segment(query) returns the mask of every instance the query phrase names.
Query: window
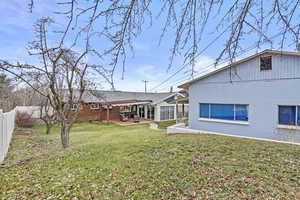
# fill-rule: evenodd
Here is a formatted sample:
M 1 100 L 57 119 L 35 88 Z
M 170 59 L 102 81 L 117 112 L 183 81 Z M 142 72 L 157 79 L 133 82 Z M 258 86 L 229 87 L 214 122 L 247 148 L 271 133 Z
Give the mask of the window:
M 300 126 L 300 106 L 297 106 L 297 125 Z
M 200 117 L 205 118 L 209 118 L 209 104 L 200 104 Z
M 200 103 L 200 118 L 218 119 L 227 120 L 247 121 L 248 121 L 248 105 L 234 104 L 212 104 Z
M 272 70 L 272 56 L 266 56 L 264 57 L 260 57 L 260 70 L 263 71 L 268 70 Z
M 135 112 L 137 111 L 137 106 L 135 105 L 132 106 L 132 111 Z
M 91 103 L 90 106 L 91 109 L 99 109 L 99 104 L 93 103 Z
M 210 118 L 217 119 L 234 120 L 234 105 L 232 104 L 211 104 L 210 107 Z
M 247 106 L 245 105 L 235 105 L 235 120 L 244 121 L 248 121 L 248 113 Z
M 174 110 L 175 112 L 174 106 L 161 106 L 160 109 L 160 120 L 174 120 Z
M 78 104 L 72 104 L 71 106 L 71 110 L 74 111 L 76 111 L 78 108 Z
M 120 112 L 125 112 L 123 113 L 128 112 L 126 113 L 131 112 L 131 106 L 121 106 L 120 108 Z
M 279 124 L 284 125 L 295 125 L 300 126 L 300 106 L 279 106 Z

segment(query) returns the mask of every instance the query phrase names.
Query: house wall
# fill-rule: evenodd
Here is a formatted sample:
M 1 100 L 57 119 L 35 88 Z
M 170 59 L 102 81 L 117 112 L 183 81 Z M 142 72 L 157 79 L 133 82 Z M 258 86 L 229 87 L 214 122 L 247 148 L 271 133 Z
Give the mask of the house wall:
M 95 121 L 100 121 L 107 120 L 107 109 L 100 108 L 98 109 L 91 109 L 89 104 L 83 104 L 81 109 L 78 115 L 78 120 L 76 120 L 80 122 Z M 109 118 L 111 120 L 120 120 L 120 108 L 118 107 L 112 107 L 112 109 L 110 109 Z
M 272 71 L 260 71 L 259 58 L 254 59 L 240 65 L 231 69 L 228 69 L 194 83 L 189 88 L 189 124 L 190 128 L 206 131 L 253 137 L 290 141 L 293 142 L 300 142 L 300 133 L 298 130 L 278 129 L 278 105 L 300 105 L 300 94 L 297 90 L 300 84 L 300 57 L 273 55 L 272 62 Z M 219 122 L 205 121 L 199 120 L 199 103 L 214 103 L 237 104 L 249 104 L 248 115 L 249 120 L 247 125 Z M 232 81 L 230 83 L 230 74 Z

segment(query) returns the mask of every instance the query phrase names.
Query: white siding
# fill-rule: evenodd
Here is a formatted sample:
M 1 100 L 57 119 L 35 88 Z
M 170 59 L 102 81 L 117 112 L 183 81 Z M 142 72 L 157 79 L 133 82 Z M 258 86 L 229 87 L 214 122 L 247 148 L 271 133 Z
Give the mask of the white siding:
M 258 57 L 241 64 L 230 69 L 225 70 L 208 77 L 199 81 L 201 84 L 208 83 L 222 83 L 230 81 L 263 81 L 268 80 L 291 79 L 300 79 L 300 56 L 292 56 L 276 55 L 272 55 L 272 70 L 260 71 L 260 58 Z

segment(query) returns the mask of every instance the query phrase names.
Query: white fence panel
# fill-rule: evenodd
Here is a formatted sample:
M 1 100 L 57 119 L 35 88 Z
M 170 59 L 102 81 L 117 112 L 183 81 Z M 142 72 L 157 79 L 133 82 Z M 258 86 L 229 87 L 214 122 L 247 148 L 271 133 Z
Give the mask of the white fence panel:
M 9 111 L 11 112 L 3 113 L 1 109 L 0 112 L 0 163 L 3 161 L 8 151 L 9 146 L 11 141 L 13 132 L 15 127 L 15 117 L 16 113 L 15 110 Z

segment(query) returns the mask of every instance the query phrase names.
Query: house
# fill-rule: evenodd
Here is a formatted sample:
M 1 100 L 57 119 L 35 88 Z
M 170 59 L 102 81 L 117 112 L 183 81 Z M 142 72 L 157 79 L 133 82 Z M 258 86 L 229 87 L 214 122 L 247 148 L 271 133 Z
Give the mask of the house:
M 191 81 L 184 83 L 180 88 L 188 89 L 189 93 L 189 128 L 209 132 L 268 139 L 296 142 L 300 142 L 300 94 L 298 90 L 300 85 L 300 52 L 286 52 L 271 50 L 266 50 L 204 75 Z
M 111 120 L 115 121 L 124 120 L 148 120 L 161 121 L 176 120 L 176 105 L 167 103 L 185 95 L 178 93 L 151 93 L 137 92 L 115 91 L 90 90 L 84 92 L 83 97 L 83 103 L 81 106 L 78 117 L 78 121 L 104 121 Z

